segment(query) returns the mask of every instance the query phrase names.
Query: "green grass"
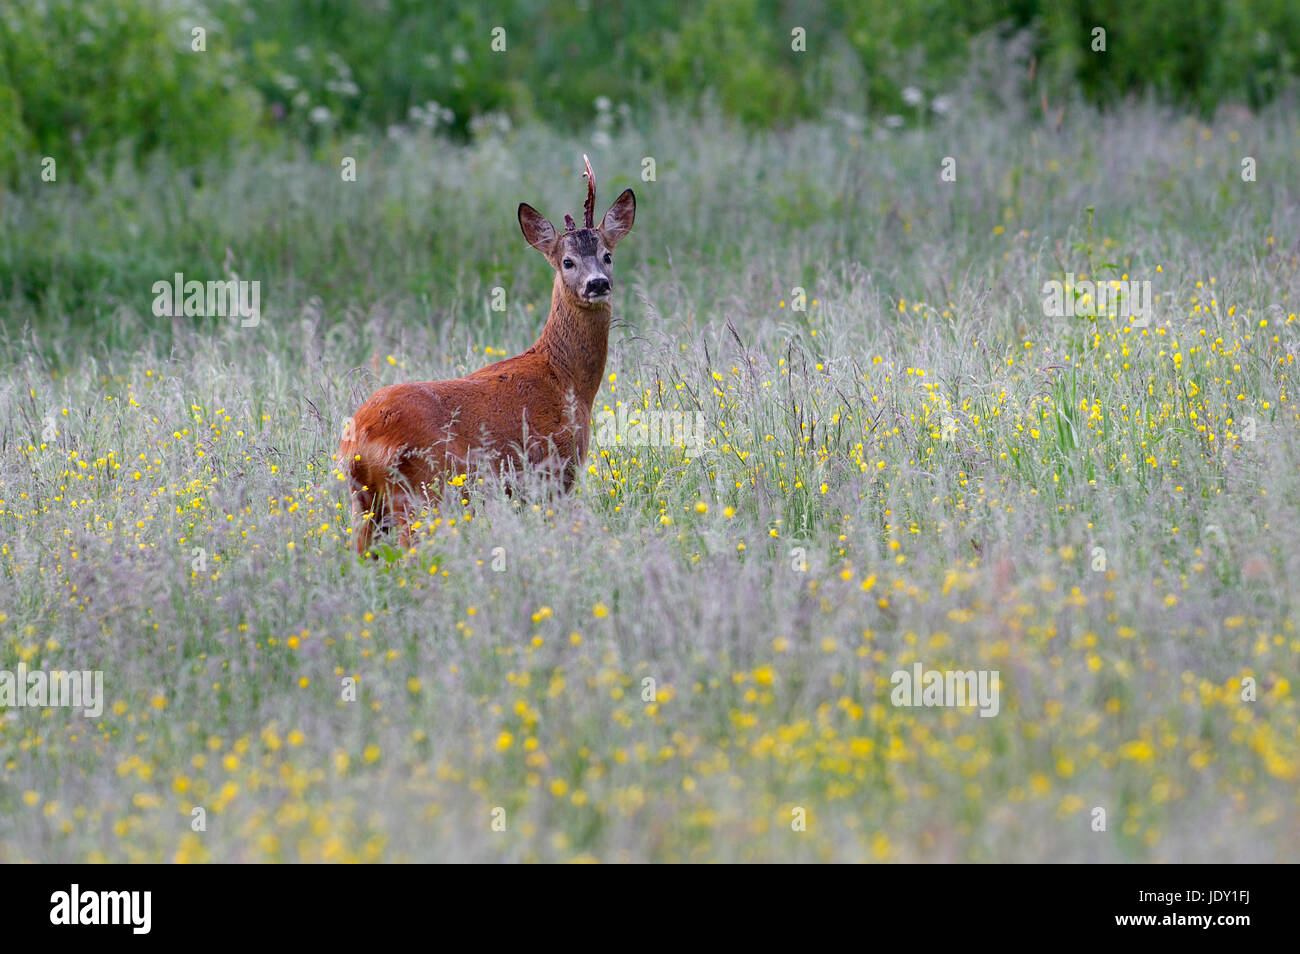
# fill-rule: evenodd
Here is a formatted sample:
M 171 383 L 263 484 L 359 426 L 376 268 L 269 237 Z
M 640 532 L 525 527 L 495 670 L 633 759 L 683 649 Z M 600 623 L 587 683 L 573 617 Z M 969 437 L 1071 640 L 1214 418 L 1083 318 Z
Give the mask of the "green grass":
M 664 112 L 643 127 L 616 129 L 607 148 L 530 126 L 461 146 L 426 136 L 354 141 L 316 159 L 253 154 L 188 176 L 159 165 L 96 185 L 67 180 L 5 196 L 0 207 L 0 668 L 103 669 L 108 710 L 95 722 L 61 708 L 0 714 L 0 860 L 674 860 L 1273 861 L 1296 856 L 1300 733 L 1295 697 L 1300 440 L 1294 391 L 1300 131 L 1286 109 L 1204 125 L 1139 104 L 1105 116 L 1073 105 L 1059 133 L 1018 114 L 962 102 L 949 125 L 902 133 L 818 123 L 770 134 Z M 581 206 L 580 153 L 591 153 L 603 203 L 633 185 L 639 217 L 616 262 L 616 327 L 600 406 L 701 412 L 707 448 L 597 446 L 574 495 L 519 505 L 473 484 L 474 510 L 430 514 L 415 550 L 361 563 L 348 550 L 346 506 L 330 460 L 345 418 L 381 383 L 454 376 L 531 345 L 544 320 L 550 273 L 517 232 L 515 205 L 527 200 L 555 220 Z M 1152 327 L 1136 330 L 1113 318 L 1045 318 L 1042 283 L 1112 265 L 1159 295 Z M 151 284 L 173 274 L 220 279 L 228 248 L 234 272 L 262 283 L 263 322 L 153 317 Z M 1001 672 L 1001 712 L 893 707 L 890 675 L 913 665 Z M 1241 156 L 1259 158 L 1258 182 L 1240 181 Z M 339 178 L 340 156 L 358 157 L 359 181 Z M 957 159 L 957 182 L 939 181 L 942 157 Z M 642 157 L 656 157 L 657 182 L 641 182 Z M 507 290 L 506 312 L 487 307 L 496 285 Z M 193 807 L 206 809 L 206 832 L 191 831 Z

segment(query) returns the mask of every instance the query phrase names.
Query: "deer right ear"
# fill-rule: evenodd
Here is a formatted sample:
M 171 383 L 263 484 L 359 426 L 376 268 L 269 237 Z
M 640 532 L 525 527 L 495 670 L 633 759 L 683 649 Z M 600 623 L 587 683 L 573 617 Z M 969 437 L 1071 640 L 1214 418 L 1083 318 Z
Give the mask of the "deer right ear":
M 634 192 L 629 188 L 620 195 L 606 213 L 601 224 L 600 229 L 611 249 L 623 239 L 633 226 L 636 208 Z
M 556 237 L 556 231 L 549 221 L 527 203 L 520 203 L 518 210 L 518 218 L 524 237 L 530 245 L 545 255 L 549 254 L 554 244 Z

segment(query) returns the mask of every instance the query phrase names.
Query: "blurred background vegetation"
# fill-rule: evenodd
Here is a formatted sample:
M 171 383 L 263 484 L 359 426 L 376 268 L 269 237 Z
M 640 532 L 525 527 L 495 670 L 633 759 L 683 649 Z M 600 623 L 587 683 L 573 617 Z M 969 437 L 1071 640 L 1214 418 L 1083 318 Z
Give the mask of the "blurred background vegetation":
M 1034 103 L 1080 94 L 1102 104 L 1148 92 L 1206 113 L 1231 102 L 1257 108 L 1277 96 L 1300 72 L 1300 4 L 1292 0 L 984 0 L 825 0 L 798 4 L 768 0 L 607 0 L 510 0 L 481 4 L 427 0 L 206 0 L 25 0 L 0 7 L 0 181 L 12 184 L 40 173 L 33 157 L 56 156 L 62 171 L 140 162 L 161 150 L 171 165 L 196 166 L 254 140 L 264 149 L 304 142 L 310 147 L 352 133 L 419 125 L 466 139 L 485 127 L 539 121 L 562 128 L 588 127 L 593 118 L 632 118 L 657 104 L 715 108 L 753 127 L 784 126 L 833 111 L 862 120 L 879 117 L 897 125 L 927 122 L 950 107 L 952 87 L 978 65 Z M 1106 29 L 1106 54 L 1092 52 L 1092 29 Z M 792 50 L 792 29 L 806 30 L 806 53 Z M 192 50 L 193 29 L 205 30 L 205 52 Z M 493 29 L 504 27 L 505 53 L 493 49 Z

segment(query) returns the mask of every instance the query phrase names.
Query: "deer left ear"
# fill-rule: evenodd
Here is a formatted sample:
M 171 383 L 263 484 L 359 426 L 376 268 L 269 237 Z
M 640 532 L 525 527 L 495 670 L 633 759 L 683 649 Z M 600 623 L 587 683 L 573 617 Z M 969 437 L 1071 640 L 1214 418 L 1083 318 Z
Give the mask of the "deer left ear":
M 600 225 L 600 230 L 606 242 L 611 249 L 621 241 L 631 229 L 634 222 L 636 207 L 634 192 L 629 188 L 620 195 L 605 214 Z
M 518 210 L 518 219 L 524 236 L 530 245 L 545 255 L 549 254 L 557 236 L 554 228 L 548 220 L 527 203 L 520 203 Z

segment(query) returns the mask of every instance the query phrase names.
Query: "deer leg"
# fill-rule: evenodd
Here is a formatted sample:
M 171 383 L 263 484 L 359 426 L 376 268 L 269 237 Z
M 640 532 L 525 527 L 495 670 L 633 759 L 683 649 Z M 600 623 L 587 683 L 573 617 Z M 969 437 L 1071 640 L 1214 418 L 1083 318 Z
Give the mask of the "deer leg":
M 352 519 L 355 549 L 359 556 L 364 556 L 370 548 L 377 525 L 384 517 L 384 509 L 379 495 L 369 491 L 358 491 L 353 494 L 352 503 Z
M 417 534 L 412 525 L 420 514 L 421 502 L 406 493 L 392 501 L 389 510 L 391 526 L 396 530 L 398 544 L 401 549 L 411 549 Z

